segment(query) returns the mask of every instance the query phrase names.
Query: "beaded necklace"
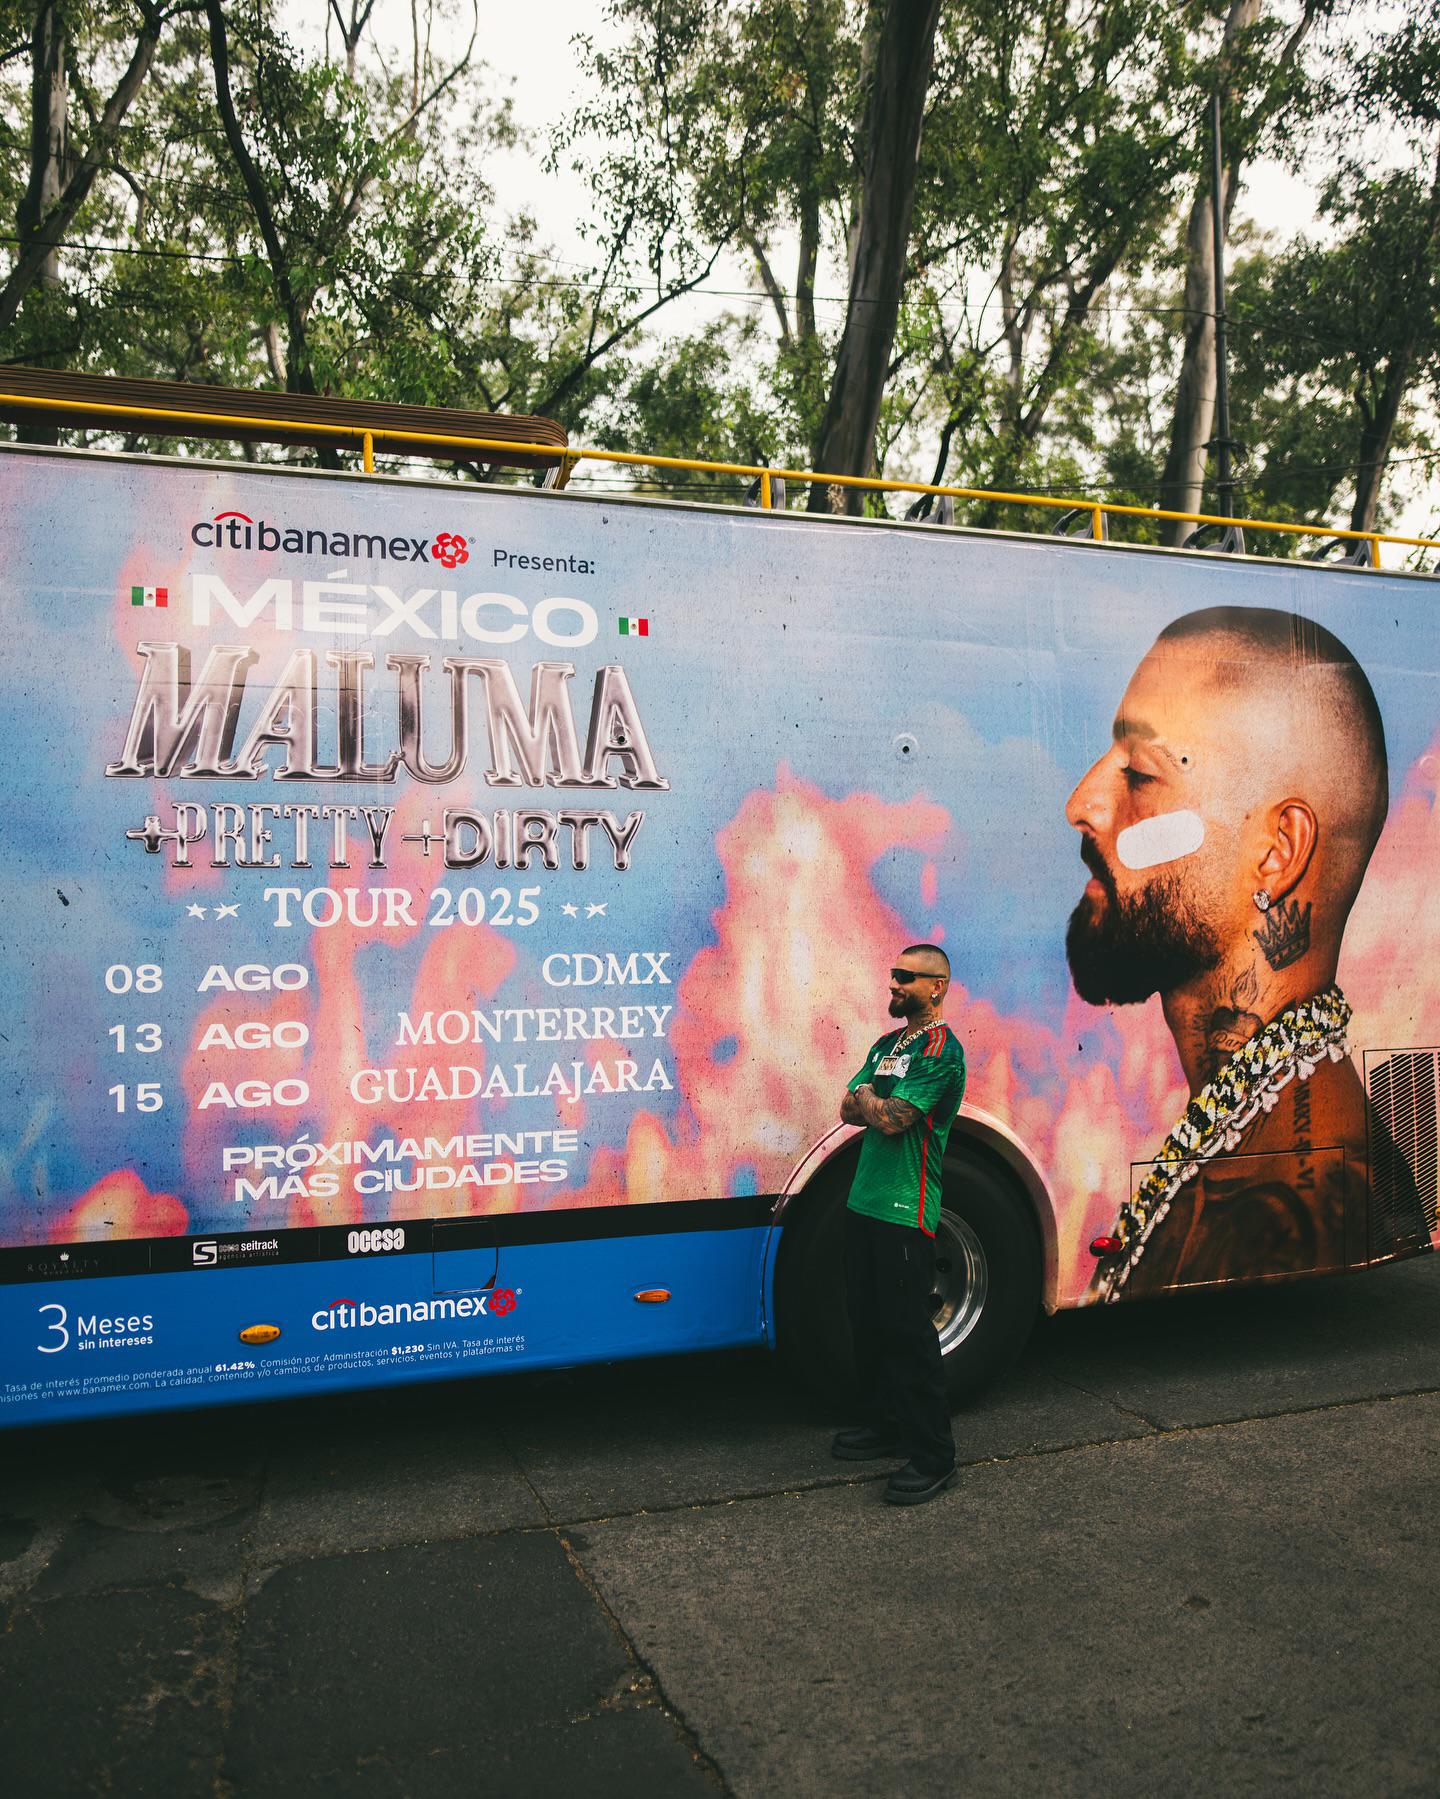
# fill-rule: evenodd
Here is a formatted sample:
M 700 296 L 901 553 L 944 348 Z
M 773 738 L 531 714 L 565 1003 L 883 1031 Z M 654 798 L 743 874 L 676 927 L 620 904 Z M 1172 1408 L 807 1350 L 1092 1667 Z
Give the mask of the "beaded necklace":
M 1096 1278 L 1096 1294 L 1101 1304 L 1116 1300 L 1179 1190 L 1196 1176 L 1202 1163 L 1237 1148 L 1247 1128 L 1260 1113 L 1274 1108 L 1281 1090 L 1293 1079 L 1307 1080 L 1325 1058 L 1338 1063 L 1348 1054 L 1347 1031 L 1352 1011 L 1337 984 L 1290 1006 L 1234 1054 L 1220 1072 L 1196 1094 L 1154 1158 L 1155 1165 L 1116 1219 L 1110 1237 L 1118 1246 L 1103 1253 Z

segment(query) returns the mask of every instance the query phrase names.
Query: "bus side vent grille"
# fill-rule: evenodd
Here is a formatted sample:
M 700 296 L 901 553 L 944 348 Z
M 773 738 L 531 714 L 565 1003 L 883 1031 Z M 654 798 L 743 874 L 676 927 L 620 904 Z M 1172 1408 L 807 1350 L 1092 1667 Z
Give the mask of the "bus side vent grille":
M 1437 1212 L 1437 1100 L 1440 1096 L 1440 1052 L 1429 1050 L 1365 1052 L 1365 1084 L 1371 1104 L 1368 1116 L 1371 1186 L 1370 1221 L 1370 1256 L 1376 1259 L 1416 1245 L 1434 1231 Z

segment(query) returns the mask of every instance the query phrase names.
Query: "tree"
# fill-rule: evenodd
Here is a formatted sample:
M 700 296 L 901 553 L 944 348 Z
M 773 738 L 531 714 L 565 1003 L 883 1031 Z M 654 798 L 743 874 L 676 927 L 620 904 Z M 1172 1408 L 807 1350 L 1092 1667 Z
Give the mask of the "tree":
M 291 391 L 316 392 L 315 352 L 311 342 L 310 319 L 320 293 L 341 294 L 362 311 L 380 265 L 401 240 L 411 252 L 435 249 L 434 224 L 426 218 L 438 190 L 425 178 L 421 124 L 469 71 L 475 38 L 449 67 L 435 68 L 420 50 L 420 25 L 415 21 L 416 59 L 408 93 L 402 80 L 363 80 L 357 73 L 357 46 L 373 7 L 354 3 L 348 16 L 336 7 L 347 59 L 344 67 L 298 58 L 258 0 L 241 39 L 228 22 L 224 0 L 205 0 L 210 61 L 224 145 L 266 256 L 284 335 L 284 381 Z M 449 226 L 446 251 L 462 260 L 481 248 L 483 211 L 452 205 L 443 209 Z M 236 48 L 244 62 L 246 124 L 242 126 L 234 92 Z M 487 197 L 471 180 L 468 198 L 480 203 Z
M 429 53 L 436 0 L 418 0 L 410 13 L 414 44 L 393 71 L 368 40 L 369 0 L 335 7 L 340 30 L 334 56 L 304 56 L 282 35 L 272 0 L 209 7 L 197 0 L 170 13 L 147 75 L 66 239 L 57 243 L 54 285 L 32 284 L 0 346 L 12 358 L 194 380 L 352 393 L 438 404 L 524 406 L 545 379 L 558 386 L 578 360 L 573 309 L 537 256 L 530 221 L 500 218 L 482 171 L 493 150 L 514 141 L 507 106 L 488 100 L 468 51 L 442 64 Z M 103 71 L 115 56 L 113 19 L 101 26 L 72 0 L 73 53 Z M 25 198 L 12 159 L 0 165 L 0 196 L 17 208 Z
M 847 311 L 816 449 L 816 465 L 830 473 L 864 475 L 874 466 L 875 438 L 905 282 L 922 129 L 941 0 L 886 0 L 867 83 L 862 131 L 863 155 L 858 204 L 849 248 L 850 282 Z M 822 486 L 811 488 L 810 510 L 826 510 L 833 501 Z M 841 510 L 861 511 L 858 491 L 848 490 Z
M 1227 238 L 1244 162 L 1282 122 L 1292 124 L 1308 97 L 1308 77 L 1299 59 L 1303 44 L 1331 0 L 1303 0 L 1298 16 L 1286 31 L 1278 56 L 1272 52 L 1277 31 L 1284 29 L 1277 17 L 1263 17 L 1263 0 L 1231 0 L 1225 19 L 1220 52 L 1199 90 L 1220 93 L 1224 155 L 1220 173 L 1222 246 Z M 1197 95 L 1196 167 L 1194 192 L 1185 227 L 1184 339 L 1176 383 L 1168 452 L 1160 481 L 1159 505 L 1169 510 L 1199 511 L 1217 395 L 1215 294 L 1216 277 L 1210 108 Z M 1162 541 L 1179 545 L 1192 528 L 1180 520 L 1162 526 Z
M 1036 6 L 1017 0 L 965 0 L 946 9 L 925 146 L 913 263 L 939 310 L 953 309 L 954 325 L 940 338 L 931 371 L 941 423 L 932 479 L 945 479 L 952 445 L 960 445 L 970 483 L 1013 488 L 1047 480 L 1047 442 L 1053 410 L 1073 388 L 1096 394 L 1088 375 L 1098 353 L 1098 327 L 1112 282 L 1153 254 L 1189 150 L 1187 100 L 1200 7 L 1161 4 L 1156 0 L 1103 0 L 1094 8 L 1057 0 Z
M 413 0 L 401 44 L 377 36 L 375 0 L 327 0 L 325 46 L 303 53 L 282 29 L 295 0 L 0 0 L 0 104 L 23 125 L 0 156 L 0 210 L 16 221 L 0 357 L 105 371 L 547 414 L 616 445 L 864 472 L 884 469 L 981 486 L 1154 497 L 1167 456 L 1193 507 L 1211 426 L 1210 220 L 1198 121 L 1217 75 L 1227 87 L 1226 229 L 1245 166 L 1259 151 L 1313 155 L 1324 0 L 785 0 L 611 0 L 605 36 L 585 53 L 596 91 L 552 135 L 550 158 L 575 157 L 592 179 L 588 267 L 558 269 L 530 218 L 509 215 L 486 173 L 515 132 L 472 49 L 435 26 L 475 0 Z M 1389 168 L 1337 141 L 1322 241 L 1258 247 L 1237 265 L 1231 314 L 1236 429 L 1256 445 L 1249 488 L 1272 511 L 1322 509 L 1355 484 L 1354 518 L 1382 517 L 1386 470 L 1423 435 L 1433 376 L 1435 221 L 1440 200 L 1439 0 L 1364 41 L 1350 12 L 1351 54 L 1331 54 L 1324 107 L 1350 135 L 1371 124 L 1395 153 Z M 664 333 L 667 310 L 719 271 L 751 292 L 704 328 Z M 1049 516 L 976 506 L 976 522 L 1046 524 Z M 1190 326 L 1174 395 L 1176 319 Z M 463 475 L 490 479 L 486 466 L 457 458 Z
M 1347 489 L 1352 493 L 1349 528 L 1366 532 L 1377 526 L 1383 479 L 1394 447 L 1422 441 L 1422 406 L 1440 397 L 1440 165 L 1426 176 L 1409 167 L 1374 176 L 1351 164 L 1332 177 L 1322 197 L 1322 214 L 1338 232 L 1331 243 L 1295 238 L 1279 252 L 1249 257 L 1238 266 L 1234 301 L 1246 327 L 1238 338 L 1236 397 L 1253 450 L 1252 501 L 1272 516 L 1306 519 L 1324 515 Z
M 790 0 L 615 0 L 609 22 L 629 34 L 619 49 L 590 54 L 603 99 L 580 123 L 612 144 L 596 172 L 602 215 L 616 240 L 644 220 L 650 245 L 684 246 L 692 257 L 727 241 L 746 245 L 778 328 L 775 355 L 759 372 L 789 414 L 791 438 L 813 466 L 883 467 L 893 444 L 939 429 L 934 479 L 942 479 L 956 443 L 976 476 L 1020 479 L 1032 469 L 1055 395 L 1084 372 L 1093 310 L 1124 260 L 1148 250 L 1189 152 L 1189 118 L 1181 109 L 1199 0 L 1179 9 L 1162 0 L 950 0 L 929 37 L 930 9 Z M 916 107 L 875 133 L 884 115 L 870 112 L 885 36 L 911 47 L 933 41 L 934 63 L 910 56 L 901 86 Z M 816 270 L 828 258 L 847 272 L 846 345 L 816 324 Z M 863 458 L 825 419 L 849 394 L 869 435 Z M 795 276 L 788 293 L 776 271 L 793 247 Z M 874 157 L 889 171 L 866 189 L 866 168 Z M 859 259 L 867 215 L 877 255 Z M 918 141 L 913 189 L 907 174 Z
M 1428 0 L 1356 61 L 1356 98 L 1363 113 L 1399 128 L 1424 176 L 1402 169 L 1388 182 L 1367 182 L 1352 163 L 1332 192 L 1343 193 L 1346 182 L 1362 197 L 1359 213 L 1382 293 L 1381 309 L 1374 321 L 1383 326 L 1383 356 L 1358 382 L 1356 401 L 1364 420 L 1351 526 L 1361 531 L 1373 528 L 1380 488 L 1402 410 L 1416 382 L 1434 377 L 1440 345 L 1440 0 Z M 1362 289 L 1367 269 L 1355 267 L 1351 291 Z
M 0 292 L 0 334 L 8 330 L 36 281 L 58 282 L 58 247 L 92 192 L 98 175 L 109 168 L 128 112 L 147 75 L 164 25 L 180 8 L 163 9 L 152 0 L 136 0 L 101 12 L 95 33 L 103 49 L 119 48 L 124 64 L 111 90 L 97 108 L 95 88 L 75 64 L 70 12 L 61 0 L 36 0 L 30 22 L 29 174 L 17 212 L 18 251 Z M 71 104 L 73 71 L 75 92 L 87 117 L 78 129 Z
M 796 460 L 813 462 L 828 393 L 833 345 L 816 320 L 816 282 L 822 253 L 846 231 L 854 188 L 861 68 L 871 11 L 837 0 L 611 0 L 604 48 L 582 41 L 596 96 L 556 133 L 552 156 L 573 154 L 597 194 L 597 216 L 589 232 L 600 254 L 594 275 L 601 291 L 643 269 L 659 303 L 701 284 L 725 250 L 743 251 L 776 324 L 775 353 L 762 362 L 763 375 L 790 421 L 789 444 Z M 780 259 L 794 253 L 788 290 Z M 596 139 L 607 146 L 598 156 L 581 148 Z

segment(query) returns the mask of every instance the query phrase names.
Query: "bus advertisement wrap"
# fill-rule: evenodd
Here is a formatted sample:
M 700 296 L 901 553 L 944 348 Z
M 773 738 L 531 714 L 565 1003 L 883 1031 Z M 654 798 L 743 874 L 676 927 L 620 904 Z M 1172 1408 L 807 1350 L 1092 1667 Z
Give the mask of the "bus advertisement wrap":
M 1064 1306 L 1201 1283 L 1353 1267 L 1428 1246 L 1434 1225 L 1435 1047 L 1440 1041 L 1440 672 L 1429 582 L 1370 573 L 1025 539 L 241 468 L 7 451 L 1 508 L 7 617 L 0 709 L 7 772 L 0 1273 L 9 1418 L 212 1397 L 225 1381 L 323 1387 L 358 1365 L 394 1372 L 758 1339 L 764 1330 L 759 1273 L 771 1202 L 834 1125 L 843 1086 L 885 1023 L 887 966 L 906 942 L 942 942 L 955 969 L 948 1011 L 970 1066 L 965 1115 L 1016 1146 L 1049 1189 L 1047 1302 Z M 634 1288 L 680 1269 L 692 1285 L 685 1325 L 635 1325 Z M 1203 1017 L 1177 998 L 1206 969 L 1224 980 Z M 670 1247 L 625 1259 L 626 1237 Z

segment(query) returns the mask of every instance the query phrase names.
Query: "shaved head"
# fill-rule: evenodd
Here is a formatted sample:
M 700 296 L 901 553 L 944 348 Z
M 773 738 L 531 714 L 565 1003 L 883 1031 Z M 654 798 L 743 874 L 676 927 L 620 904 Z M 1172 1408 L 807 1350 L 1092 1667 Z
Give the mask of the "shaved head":
M 911 965 L 923 972 L 949 978 L 951 971 L 950 961 L 945 951 L 937 945 L 926 943 L 906 947 L 901 953 L 902 957 L 913 959 Z
M 1348 906 L 1358 889 L 1388 813 L 1388 764 L 1382 719 L 1368 678 L 1346 646 L 1325 627 L 1291 612 L 1265 608 L 1215 607 L 1187 614 L 1162 630 L 1150 656 L 1183 664 L 1184 678 L 1213 696 L 1219 711 L 1241 722 L 1226 759 L 1247 802 L 1261 805 L 1292 793 L 1311 802 L 1323 824 L 1332 892 Z

